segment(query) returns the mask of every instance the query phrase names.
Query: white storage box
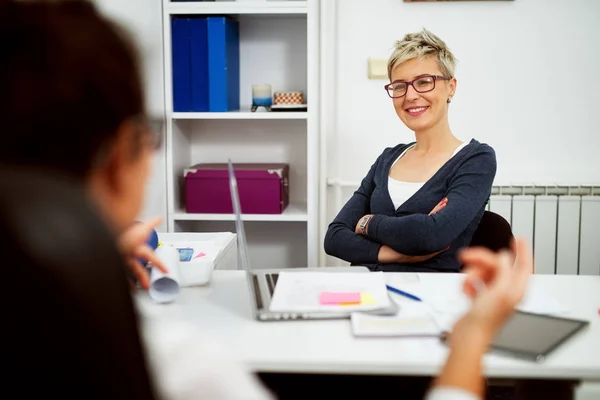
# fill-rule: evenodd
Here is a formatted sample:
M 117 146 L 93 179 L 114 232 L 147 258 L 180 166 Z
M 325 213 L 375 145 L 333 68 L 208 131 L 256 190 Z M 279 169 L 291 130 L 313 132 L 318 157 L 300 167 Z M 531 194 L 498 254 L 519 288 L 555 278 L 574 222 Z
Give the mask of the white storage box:
M 159 243 L 162 245 L 171 245 L 177 248 L 193 248 L 193 253 L 192 260 L 188 262 L 184 261 L 179 261 L 180 286 L 184 287 L 208 284 L 210 281 L 213 269 L 228 269 L 233 270 L 237 269 L 237 238 L 236 234 L 229 232 L 199 233 L 178 232 L 174 233 L 164 233 L 158 232 Z

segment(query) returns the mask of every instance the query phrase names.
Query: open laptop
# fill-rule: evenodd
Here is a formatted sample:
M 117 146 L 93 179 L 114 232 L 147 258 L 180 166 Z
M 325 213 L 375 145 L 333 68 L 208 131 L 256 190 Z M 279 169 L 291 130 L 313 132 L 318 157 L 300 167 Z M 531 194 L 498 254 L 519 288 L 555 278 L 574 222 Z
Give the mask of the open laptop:
M 269 308 L 281 269 L 262 269 L 255 271 L 251 269 L 244 225 L 241 215 L 241 208 L 237 182 L 231 160 L 228 160 L 228 166 L 231 196 L 235 217 L 236 231 L 238 243 L 238 262 L 246 274 L 254 319 L 261 321 L 280 321 L 304 319 L 337 319 L 350 317 L 351 312 L 341 312 L 337 313 L 327 312 L 285 313 L 271 312 Z M 317 268 L 285 269 L 297 273 L 305 271 L 352 272 L 361 272 L 370 273 L 366 267 L 322 267 Z M 392 301 L 392 308 L 372 312 L 379 314 L 396 314 L 398 310 L 396 303 Z

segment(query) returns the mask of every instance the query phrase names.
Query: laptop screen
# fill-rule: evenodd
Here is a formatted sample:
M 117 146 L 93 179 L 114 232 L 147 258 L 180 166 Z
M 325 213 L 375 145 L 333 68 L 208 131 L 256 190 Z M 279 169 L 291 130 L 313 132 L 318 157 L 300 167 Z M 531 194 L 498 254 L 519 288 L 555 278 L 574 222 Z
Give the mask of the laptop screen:
M 235 218 L 236 231 L 238 242 L 238 261 L 242 268 L 246 273 L 246 277 L 251 297 L 252 311 L 254 316 L 256 317 L 258 306 L 254 300 L 260 297 L 260 293 L 257 292 L 257 288 L 255 287 L 254 276 L 251 272 L 250 262 L 249 258 L 244 225 L 241 216 L 241 207 L 237 182 L 231 161 L 229 158 L 228 165 L 231 197 Z

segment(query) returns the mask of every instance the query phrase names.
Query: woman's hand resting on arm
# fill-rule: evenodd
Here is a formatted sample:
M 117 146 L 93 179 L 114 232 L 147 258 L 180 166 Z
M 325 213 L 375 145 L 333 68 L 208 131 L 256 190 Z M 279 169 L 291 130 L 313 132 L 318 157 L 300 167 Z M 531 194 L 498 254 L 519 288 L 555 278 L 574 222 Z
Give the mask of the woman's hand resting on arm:
M 408 255 L 402 254 L 396 251 L 390 247 L 385 245 L 382 245 L 379 251 L 378 256 L 378 261 L 383 264 L 400 263 L 416 263 L 426 261 L 447 250 L 448 248 L 443 249 L 437 252 L 425 255 Z
M 383 264 L 400 263 L 416 263 L 426 261 L 447 250 L 448 248 L 443 249 L 439 251 L 425 255 L 414 256 L 402 254 L 388 246 L 384 245 L 380 249 L 378 255 L 378 261 Z M 371 214 L 361 217 L 355 226 L 355 233 L 365 235 L 368 231 L 368 225 L 369 221 L 372 216 Z M 428 215 L 434 215 L 445 207 L 448 203 L 448 199 L 444 198 L 436 205 Z

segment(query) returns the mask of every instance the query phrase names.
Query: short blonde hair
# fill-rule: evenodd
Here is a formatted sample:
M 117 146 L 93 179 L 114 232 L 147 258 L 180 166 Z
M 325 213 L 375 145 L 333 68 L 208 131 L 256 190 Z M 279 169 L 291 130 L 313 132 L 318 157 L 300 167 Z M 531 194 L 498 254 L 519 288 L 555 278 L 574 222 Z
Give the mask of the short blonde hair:
M 404 62 L 416 58 L 423 58 L 431 56 L 436 57 L 442 73 L 447 76 L 454 77 L 456 65 L 456 59 L 444 41 L 424 27 L 420 32 L 406 34 L 402 40 L 395 43 L 394 50 L 388 61 L 388 77 L 391 81 L 391 73 L 394 68 Z

